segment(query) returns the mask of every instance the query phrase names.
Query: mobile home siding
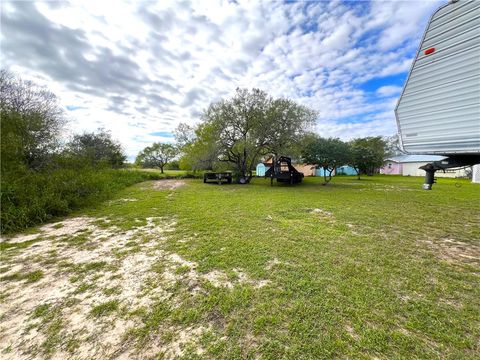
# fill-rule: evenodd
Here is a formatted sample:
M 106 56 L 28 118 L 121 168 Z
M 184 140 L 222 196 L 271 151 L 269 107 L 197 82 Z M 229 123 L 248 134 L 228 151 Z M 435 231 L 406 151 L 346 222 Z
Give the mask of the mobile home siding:
M 404 150 L 414 154 L 435 154 L 480 153 L 480 1 L 459 1 L 445 5 L 435 12 L 428 25 L 402 94 L 395 110 L 398 128 Z M 425 56 L 425 50 L 435 48 L 433 53 Z

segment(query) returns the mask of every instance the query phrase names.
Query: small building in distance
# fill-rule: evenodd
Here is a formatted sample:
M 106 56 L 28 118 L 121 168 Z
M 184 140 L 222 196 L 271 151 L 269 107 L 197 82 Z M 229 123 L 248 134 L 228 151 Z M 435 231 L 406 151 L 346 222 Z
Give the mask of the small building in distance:
M 384 165 L 380 170 L 381 174 L 411 176 L 425 176 L 425 171 L 419 168 L 424 165 L 436 161 L 440 161 L 447 158 L 443 156 L 431 155 L 402 155 L 389 158 L 384 161 Z M 434 175 L 437 177 L 448 177 L 452 178 L 465 177 L 467 174 L 464 168 L 460 169 L 451 169 L 444 171 L 446 172 L 439 171 Z
M 336 175 L 343 175 L 354 176 L 358 175 L 356 169 L 351 166 L 347 165 L 343 165 L 345 166 L 338 167 L 336 170 Z
M 305 177 L 310 176 L 315 176 L 316 166 L 317 165 L 307 164 L 294 164 L 294 166 L 298 171 L 303 173 Z
M 268 168 L 262 163 L 258 163 L 256 167 L 256 176 L 261 177 L 265 176 L 265 173 Z
M 273 157 L 271 156 L 265 160 L 257 165 L 256 168 L 256 175 L 257 177 L 261 177 L 265 176 L 266 171 L 273 165 Z

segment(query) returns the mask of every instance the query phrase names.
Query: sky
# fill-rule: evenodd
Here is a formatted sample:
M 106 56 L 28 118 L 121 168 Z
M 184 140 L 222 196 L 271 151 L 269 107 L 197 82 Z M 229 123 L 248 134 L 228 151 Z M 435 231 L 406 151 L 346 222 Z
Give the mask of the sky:
M 1 0 L 1 66 L 49 88 L 56 94 L 68 117 L 69 124 L 64 136 L 104 128 L 123 144 L 130 160 L 142 149 L 154 142 L 174 142 L 173 131 L 181 122 L 193 125 L 199 123 L 202 112 L 210 103 L 233 96 L 236 88 L 260 88 L 274 97 L 287 97 L 319 112 L 315 131 L 326 137 L 338 137 L 345 140 L 357 137 L 396 134 L 394 108 L 429 18 L 435 9 L 447 1 L 233 1 L 210 0 L 194 1 L 115 1 L 99 0 L 34 2 Z

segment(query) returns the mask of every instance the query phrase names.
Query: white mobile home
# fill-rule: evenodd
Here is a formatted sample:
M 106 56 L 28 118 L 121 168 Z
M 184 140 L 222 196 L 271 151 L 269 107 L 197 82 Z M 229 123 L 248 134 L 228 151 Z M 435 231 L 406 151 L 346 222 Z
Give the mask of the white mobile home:
M 437 154 L 442 155 L 463 154 L 480 154 L 480 1 L 470 0 L 454 0 L 443 6 L 434 13 L 429 22 L 395 111 L 398 129 L 403 149 L 410 154 Z
M 425 180 L 423 189 L 431 190 L 436 171 L 473 165 L 480 162 L 480 1 L 470 0 L 451 0 L 448 4 L 441 7 L 433 14 L 427 26 L 400 98 L 395 109 L 398 130 L 402 149 L 409 154 L 425 154 L 446 156 L 446 159 L 427 164 L 421 167 L 425 172 Z

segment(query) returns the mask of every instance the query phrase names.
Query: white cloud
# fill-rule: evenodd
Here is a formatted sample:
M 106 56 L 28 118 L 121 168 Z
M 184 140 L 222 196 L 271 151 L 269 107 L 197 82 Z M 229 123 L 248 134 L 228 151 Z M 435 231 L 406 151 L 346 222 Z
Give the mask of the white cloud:
M 402 87 L 398 86 L 386 85 L 387 86 L 383 86 L 377 89 L 376 94 L 382 97 L 386 97 L 394 95 L 398 95 L 402 90 Z
M 33 78 L 47 85 L 62 98 L 62 104 L 81 108 L 69 113 L 73 120 L 69 133 L 95 129 L 101 126 L 110 130 L 124 145 L 129 155 L 133 156 L 148 143 L 155 141 L 171 141 L 171 139 L 152 136 L 152 132 L 170 132 L 181 122 L 198 123 L 198 115 L 211 102 L 232 94 L 237 87 L 259 87 L 274 96 L 288 97 L 320 111 L 318 131 L 327 136 L 351 137 L 394 133 L 393 107 L 400 88 L 397 84 L 381 84 L 378 89 L 366 91 L 362 83 L 372 79 L 406 73 L 429 15 L 438 4 L 432 1 L 327 2 L 275 2 L 214 0 L 190 2 L 120 2 L 82 1 L 34 4 L 29 2 L 2 3 L 2 64 L 28 78 Z

